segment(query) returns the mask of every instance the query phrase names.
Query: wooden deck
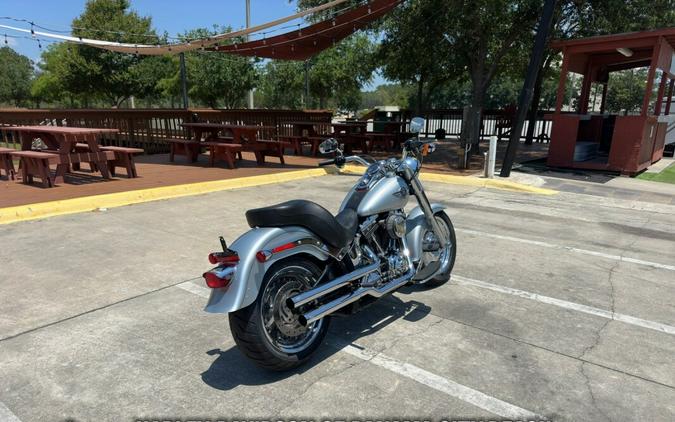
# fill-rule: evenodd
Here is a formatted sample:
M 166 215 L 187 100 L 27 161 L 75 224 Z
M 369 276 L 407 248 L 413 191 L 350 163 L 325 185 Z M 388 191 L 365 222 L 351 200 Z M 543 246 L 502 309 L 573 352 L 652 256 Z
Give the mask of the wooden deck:
M 244 153 L 244 161 L 238 162 L 238 169 L 228 170 L 224 163 L 218 163 L 216 167 L 208 167 L 208 155 L 201 154 L 197 163 L 189 164 L 184 157 L 177 157 L 175 163 L 169 163 L 168 154 L 159 154 L 147 156 L 138 156 L 136 160 L 139 177 L 134 179 L 127 179 L 123 171 L 111 180 L 103 180 L 98 173 L 91 174 L 85 170 L 66 176 L 66 183 L 59 184 L 53 188 L 43 188 L 37 185 L 25 185 L 17 181 L 8 181 L 4 178 L 0 179 L 0 208 L 43 202 L 159 187 L 268 174 L 302 169 L 317 168 L 317 163 L 327 157 L 314 158 L 305 156 L 285 155 L 286 166 L 281 166 L 275 158 L 270 158 L 264 167 L 257 166 L 253 153 Z M 483 156 L 475 156 L 472 160 L 470 169 L 463 170 L 457 169 L 457 159 L 459 148 L 456 142 L 445 142 L 438 146 L 437 151 L 425 158 L 423 169 L 427 171 L 449 174 L 465 175 L 474 174 L 481 171 L 483 164 Z M 517 162 L 543 157 L 547 155 L 547 144 L 535 144 L 530 146 L 521 145 L 518 153 Z M 373 155 L 379 159 L 398 155 L 393 152 L 376 151 Z M 498 160 L 499 165 L 506 143 L 499 143 Z
M 200 155 L 198 163 L 186 163 L 183 157 L 178 157 L 175 163 L 169 163 L 168 154 L 160 154 L 148 156 L 139 156 L 136 161 L 139 178 L 127 179 L 123 171 L 111 180 L 101 179 L 100 174 L 88 172 L 85 164 L 83 171 L 66 175 L 65 182 L 52 188 L 43 188 L 37 185 L 26 185 L 18 181 L 9 181 L 4 178 L 0 179 L 0 208 L 103 194 L 175 185 L 243 177 L 312 168 L 316 168 L 319 159 L 301 156 L 286 156 L 286 166 L 281 166 L 273 157 L 262 167 L 257 166 L 253 153 L 243 153 L 243 161 L 238 162 L 238 169 L 228 170 L 222 162 L 215 167 L 208 167 L 208 156 Z

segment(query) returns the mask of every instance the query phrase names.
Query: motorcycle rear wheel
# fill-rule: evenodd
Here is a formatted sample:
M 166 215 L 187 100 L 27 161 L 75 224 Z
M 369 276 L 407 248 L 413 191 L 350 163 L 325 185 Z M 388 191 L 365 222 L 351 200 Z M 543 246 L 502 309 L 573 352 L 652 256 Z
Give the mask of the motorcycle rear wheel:
M 258 297 L 254 303 L 242 309 L 229 314 L 230 328 L 235 341 L 242 352 L 257 365 L 269 370 L 280 371 L 288 370 L 300 365 L 307 360 L 320 345 L 328 329 L 328 318 L 324 318 L 305 327 L 298 322 L 298 317 L 289 310 L 286 304 L 287 299 L 314 286 L 321 274 L 320 268 L 311 260 L 301 257 L 292 257 L 274 264 L 266 273 Z

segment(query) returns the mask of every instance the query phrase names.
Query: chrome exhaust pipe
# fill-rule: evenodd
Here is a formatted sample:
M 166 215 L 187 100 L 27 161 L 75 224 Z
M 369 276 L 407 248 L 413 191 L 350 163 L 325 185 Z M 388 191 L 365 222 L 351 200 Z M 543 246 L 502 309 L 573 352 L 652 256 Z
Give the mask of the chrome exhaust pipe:
M 339 297 L 304 314 L 299 316 L 299 323 L 305 326 L 326 316 L 352 303 L 366 295 L 369 295 L 378 298 L 395 290 L 405 284 L 413 277 L 415 272 L 411 265 L 409 271 L 403 275 L 378 288 L 367 287 L 367 288 L 361 287 L 351 293 Z
M 307 291 L 298 294 L 288 299 L 286 304 L 291 311 L 314 300 L 318 299 L 327 294 L 347 285 L 351 282 L 375 271 L 379 269 L 380 263 L 379 261 L 374 263 L 357 269 L 349 273 Z

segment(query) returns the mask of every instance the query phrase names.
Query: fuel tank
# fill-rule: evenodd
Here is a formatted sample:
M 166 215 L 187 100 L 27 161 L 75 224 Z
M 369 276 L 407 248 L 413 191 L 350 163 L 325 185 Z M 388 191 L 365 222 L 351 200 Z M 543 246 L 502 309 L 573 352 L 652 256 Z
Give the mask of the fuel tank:
M 356 208 L 358 216 L 367 216 L 380 213 L 404 208 L 407 203 L 409 194 L 409 189 L 406 183 L 401 177 L 395 176 L 390 176 L 381 179 L 361 190 L 358 185 L 353 189 L 345 200 L 345 203 L 350 202 L 351 196 L 361 197 Z

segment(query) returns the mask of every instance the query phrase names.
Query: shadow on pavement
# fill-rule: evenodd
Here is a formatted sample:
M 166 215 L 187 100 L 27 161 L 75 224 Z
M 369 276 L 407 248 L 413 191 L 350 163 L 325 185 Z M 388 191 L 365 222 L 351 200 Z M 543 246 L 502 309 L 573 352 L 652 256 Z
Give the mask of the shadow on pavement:
M 206 371 L 201 374 L 202 379 L 207 385 L 220 390 L 229 390 L 240 385 L 260 385 L 273 383 L 309 370 L 337 352 L 345 345 L 351 344 L 359 339 L 373 334 L 397 320 L 402 319 L 413 322 L 421 320 L 430 313 L 431 308 L 417 301 L 404 301 L 394 296 L 389 296 L 352 316 L 332 318 L 331 326 L 324 342 L 311 359 L 298 368 L 284 372 L 273 372 L 257 367 L 240 352 L 236 346 L 226 350 L 216 349 L 205 352 L 210 355 L 217 357 Z

